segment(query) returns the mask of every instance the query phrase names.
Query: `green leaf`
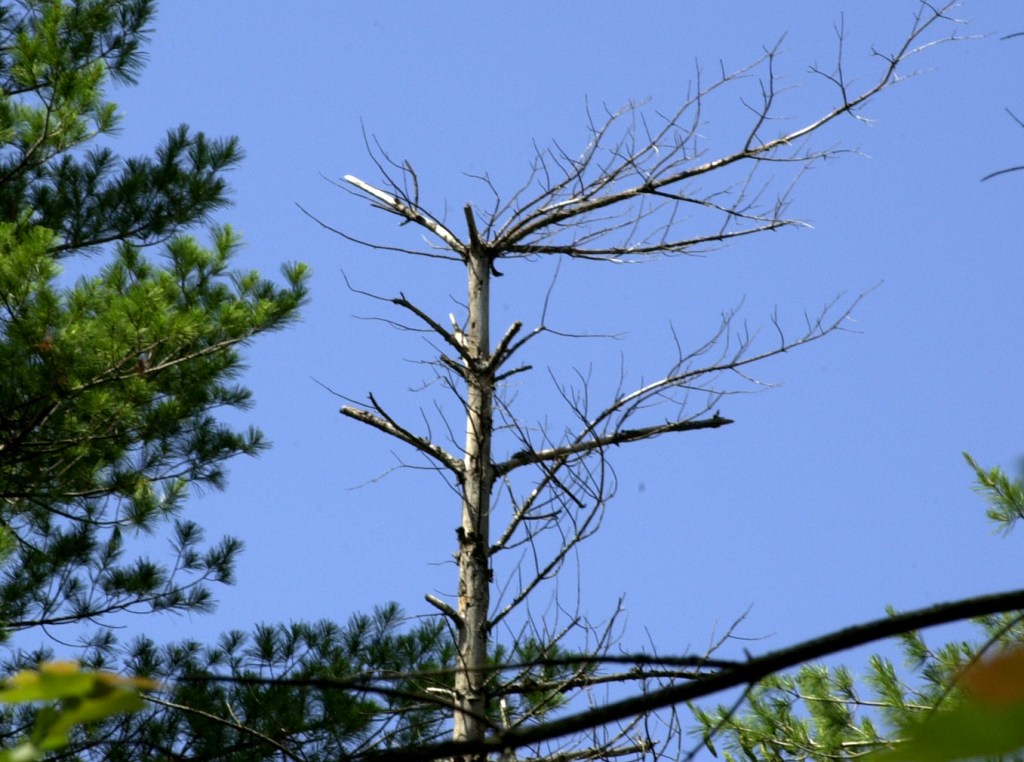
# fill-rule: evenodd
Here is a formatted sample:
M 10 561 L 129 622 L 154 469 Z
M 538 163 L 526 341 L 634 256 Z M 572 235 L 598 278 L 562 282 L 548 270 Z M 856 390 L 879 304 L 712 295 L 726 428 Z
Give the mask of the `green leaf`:
M 40 665 L 39 670 L 23 670 L 6 680 L 0 688 L 0 702 L 11 704 L 46 701 L 50 703 L 36 712 L 30 739 L 0 759 L 38 759 L 37 753 L 63 748 L 69 743 L 69 734 L 77 726 L 99 721 L 116 715 L 140 710 L 145 706 L 139 690 L 153 690 L 159 687 L 154 681 L 143 678 L 127 678 L 107 672 L 83 671 L 77 662 L 48 662 Z
M 950 760 L 998 756 L 1024 748 L 1024 648 L 1019 647 L 985 659 L 972 662 L 954 678 L 962 696 L 953 707 L 928 714 L 921 720 L 908 724 L 904 729 L 905 740 L 893 750 L 877 755 L 877 762 L 946 762 Z
M 976 702 L 967 702 L 953 709 L 940 711 L 929 716 L 927 720 L 905 729 L 906 739 L 895 748 L 874 757 L 875 762 L 946 762 L 953 760 L 995 756 L 1009 753 L 1024 747 L 1024 704 L 1004 707 L 987 706 Z

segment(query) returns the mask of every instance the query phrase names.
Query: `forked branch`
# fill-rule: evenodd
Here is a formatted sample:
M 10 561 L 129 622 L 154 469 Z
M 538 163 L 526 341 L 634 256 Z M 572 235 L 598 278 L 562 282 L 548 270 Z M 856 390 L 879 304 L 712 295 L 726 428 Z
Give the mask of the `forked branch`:
M 369 397 L 371 404 L 378 414 L 350 406 L 343 406 L 340 410 L 341 414 L 368 425 L 394 437 L 406 443 L 435 460 L 448 469 L 460 480 L 464 468 L 463 462 L 441 447 L 428 439 L 412 433 L 393 420 L 382 408 L 371 393 Z
M 351 175 L 345 175 L 344 180 L 378 201 L 376 206 L 404 218 L 425 228 L 438 237 L 454 251 L 464 256 L 466 252 L 466 247 L 456 236 L 437 220 L 406 204 L 394 196 L 383 191 Z

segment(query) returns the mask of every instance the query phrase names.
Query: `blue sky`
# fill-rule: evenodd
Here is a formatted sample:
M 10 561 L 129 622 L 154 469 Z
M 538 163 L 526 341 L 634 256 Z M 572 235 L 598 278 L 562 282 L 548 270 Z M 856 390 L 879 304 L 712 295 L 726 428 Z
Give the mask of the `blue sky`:
M 700 344 L 733 307 L 769 346 L 773 311 L 791 334 L 841 292 L 846 302 L 874 288 L 855 311 L 856 328 L 766 363 L 753 373 L 773 389 L 722 400 L 721 413 L 737 422 L 723 429 L 675 435 L 613 453 L 620 486 L 599 534 L 579 554 L 583 611 L 600 622 L 624 595 L 624 648 L 654 644 L 665 654 L 700 649 L 749 608 L 741 635 L 764 640 L 734 646 L 765 650 L 881 615 L 886 604 L 906 608 L 1019 586 L 1018 538 L 993 535 L 960 453 L 1013 470 L 1022 453 L 1022 173 L 980 182 L 982 175 L 1022 161 L 1024 134 L 1003 109 L 1024 113 L 1024 38 L 998 40 L 1024 28 L 1017 0 L 972 1 L 958 9 L 963 34 L 985 37 L 930 49 L 912 62 L 921 74 L 887 91 L 862 112 L 872 124 L 840 119 L 812 143 L 860 151 L 817 166 L 796 187 L 790 212 L 813 226 L 753 237 L 700 257 L 678 257 L 635 266 L 564 262 L 552 292 L 548 323 L 568 332 L 618 333 L 619 340 L 540 340 L 530 354 L 535 371 L 521 378 L 524 418 L 558 420 L 562 410 L 547 368 L 564 380 L 574 367 L 593 372 L 595 394 L 612 390 L 622 367 L 632 379 L 649 378 L 673 358 L 672 329 L 686 346 Z M 364 250 L 317 227 L 296 205 L 357 236 L 414 244 L 417 233 L 329 183 L 346 174 L 379 181 L 364 146 L 362 128 L 417 169 L 424 198 L 458 225 L 465 202 L 488 203 L 485 189 L 464 173 L 489 173 L 501 189 L 512 190 L 526 177 L 534 142 L 583 149 L 586 108 L 648 98 L 651 112 L 675 108 L 700 66 L 705 77 L 749 63 L 785 35 L 781 71 L 787 91 L 778 111 L 794 127 L 831 107 L 830 90 L 807 69 L 835 60 L 835 23 L 845 20 L 847 73 L 866 85 L 879 69 L 869 50 L 894 48 L 911 25 L 914 1 L 748 3 L 703 0 L 587 3 L 434 3 L 264 2 L 174 0 L 161 7 L 140 86 L 113 93 L 124 115 L 118 151 L 149 152 L 168 128 L 183 122 L 214 136 L 239 135 L 248 158 L 231 176 L 236 206 L 218 217 L 241 230 L 248 244 L 239 264 L 272 274 L 284 260 L 304 260 L 314 269 L 313 298 L 300 325 L 252 345 L 245 382 L 255 391 L 256 408 L 231 420 L 261 426 L 276 446 L 259 460 L 233 463 L 227 492 L 196 496 L 188 511 L 214 537 L 231 532 L 247 543 L 235 587 L 220 589 L 214 616 L 130 623 L 157 638 L 212 637 L 222 630 L 296 619 L 336 619 L 394 599 L 411 614 L 432 614 L 423 594 L 452 594 L 458 504 L 438 477 L 421 471 L 392 470 L 401 445 L 338 414 L 340 401 L 322 386 L 362 400 L 369 391 L 415 426 L 440 390 L 407 391 L 431 379 L 426 343 L 363 317 L 398 317 L 345 285 L 393 297 L 402 292 L 443 321 L 457 307 L 465 278 L 459 265 Z M 514 319 L 536 326 L 555 262 L 510 262 L 493 295 L 497 335 Z M 732 137 L 748 117 L 739 101 L 756 93 L 752 80 L 709 101 L 702 130 L 713 153 L 736 149 Z

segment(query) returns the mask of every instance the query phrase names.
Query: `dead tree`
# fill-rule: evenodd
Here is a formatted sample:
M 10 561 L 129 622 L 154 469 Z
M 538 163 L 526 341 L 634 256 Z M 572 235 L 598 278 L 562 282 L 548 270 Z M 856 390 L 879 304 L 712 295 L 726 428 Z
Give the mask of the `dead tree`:
M 549 329 L 542 324 L 528 331 L 517 320 L 492 338 L 490 292 L 504 259 L 561 256 L 611 263 L 637 262 L 656 256 L 691 253 L 751 235 L 802 225 L 787 215 L 789 189 L 768 200 L 758 170 L 787 164 L 799 171 L 836 153 L 812 147 L 809 139 L 843 116 L 858 118 L 863 105 L 904 77 L 907 61 L 919 51 L 953 36 L 932 35 L 951 7 L 921 4 L 909 33 L 891 55 L 876 53 L 881 69 L 868 88 L 854 93 L 845 78 L 841 51 L 834 70 L 811 69 L 833 85 L 834 100 L 814 118 L 792 129 L 778 129 L 777 47 L 750 66 L 697 87 L 673 114 L 649 115 L 637 103 L 589 120 L 589 142 L 578 156 L 556 147 L 536 151 L 527 183 L 507 197 L 481 177 L 493 200 L 486 209 L 467 203 L 458 222 L 451 222 L 421 206 L 418 176 L 409 162 L 393 160 L 378 144 L 367 144 L 383 179 L 374 185 L 347 174 L 343 186 L 423 233 L 426 246 L 409 248 L 359 240 L 331 227 L 343 237 L 375 249 L 446 260 L 465 268 L 466 317 L 432 315 L 402 295 L 385 297 L 441 347 L 433 362 L 438 376 L 455 396 L 464 415 L 465 442 L 455 448 L 396 419 L 371 393 L 368 404 L 345 404 L 340 413 L 389 435 L 424 455 L 447 479 L 460 498 L 461 522 L 457 530 L 458 601 L 426 597 L 451 622 L 459 646 L 451 700 L 455 742 L 477 742 L 533 721 L 551 707 L 543 701 L 516 702 L 514 697 L 546 690 L 554 697 L 604 681 L 649 681 L 653 674 L 638 665 L 617 675 L 596 675 L 588 665 L 577 666 L 545 682 L 526 666 L 500 671 L 489 662 L 501 626 L 511 642 L 531 642 L 540 658 L 552 654 L 572 631 L 585 630 L 596 655 L 608 645 L 608 630 L 595 629 L 575 613 L 556 625 L 527 618 L 513 628 L 511 616 L 558 574 L 573 548 L 596 531 L 615 484 L 608 464 L 608 448 L 676 432 L 716 429 L 733 422 L 718 409 L 749 366 L 841 330 L 852 306 L 832 303 L 795 336 L 786 336 L 776 322 L 778 342 L 758 348 L 725 317 L 718 332 L 694 351 L 679 351 L 660 379 L 625 389 L 596 406 L 585 390 L 558 387 L 575 421 L 574 428 L 559 431 L 528 426 L 512 409 L 505 382 L 531 368 L 519 362 L 524 346 Z M 705 155 L 699 132 L 709 94 L 754 76 L 761 92 L 737 150 L 712 158 Z M 636 719 L 561 758 L 577 759 L 647 753 L 654 743 Z M 497 565 L 504 553 L 525 548 L 529 564 Z M 500 499 L 511 508 L 504 526 L 492 526 L 493 509 Z M 675 678 L 698 675 L 698 669 L 671 674 Z

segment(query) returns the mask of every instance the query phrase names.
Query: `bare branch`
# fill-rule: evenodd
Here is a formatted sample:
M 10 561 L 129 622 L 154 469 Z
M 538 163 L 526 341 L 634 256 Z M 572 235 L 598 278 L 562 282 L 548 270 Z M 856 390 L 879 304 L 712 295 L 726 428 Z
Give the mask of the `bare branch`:
M 795 129 L 762 140 L 758 135 L 769 119 L 778 94 L 774 66 L 779 46 L 766 51 L 767 77 L 762 84 L 762 100 L 743 148 L 710 161 L 695 162 L 698 115 L 685 125 L 681 120 L 691 112 L 699 112 L 709 93 L 749 74 L 761 61 L 720 78 L 691 97 L 653 133 L 641 115 L 637 124 L 639 105 L 634 103 L 610 115 L 601 127 L 591 124 L 592 140 L 579 158 L 574 160 L 556 145 L 554 151 L 538 151 L 532 173 L 541 178 L 542 193 L 518 207 L 491 243 L 499 256 L 523 254 L 559 254 L 598 259 L 685 251 L 699 245 L 802 223 L 782 216 L 783 199 L 770 214 L 751 213 L 740 194 L 728 205 L 711 203 L 711 199 L 678 190 L 667 193 L 667 189 L 744 162 L 789 161 L 809 164 L 835 153 L 831 151 L 798 151 L 789 155 L 779 153 L 820 130 L 842 115 L 853 114 L 880 92 L 905 77 L 898 72 L 906 60 L 937 41 L 922 41 L 924 33 L 956 5 L 952 2 L 936 9 L 924 3 L 912 28 L 897 51 L 890 55 L 877 54 L 886 63 L 875 83 L 857 95 L 850 92 L 842 67 L 843 28 L 837 28 L 840 44 L 839 62 L 834 73 L 811 69 L 837 86 L 838 103 L 824 114 Z M 677 204 L 701 204 L 725 216 L 719 232 L 642 243 L 630 242 L 588 248 L 587 242 L 603 238 L 616 231 L 630 229 L 651 210 L 623 209 L 621 220 L 590 231 L 598 211 L 615 209 L 645 196 L 664 193 Z M 607 145 L 612 129 L 629 115 L 635 121 L 616 142 Z M 576 234 L 565 242 L 541 242 L 570 228 Z M 752 227 L 729 231 L 724 226 L 743 220 L 755 222 Z M 555 169 L 562 179 L 554 180 L 548 170 Z
M 455 235 L 439 222 L 420 211 L 412 208 L 393 196 L 351 175 L 345 175 L 343 179 L 381 203 L 377 207 L 395 214 L 417 224 L 426 229 L 442 240 L 449 248 L 465 257 L 467 247 Z
M 436 252 L 429 252 L 421 250 L 385 245 L 357 238 L 339 229 L 328 224 L 298 204 L 296 206 L 308 217 L 326 230 L 346 240 L 372 250 L 392 252 L 452 261 L 461 261 L 461 257 L 448 255 Z
M 488 753 L 547 741 L 676 704 L 715 694 L 728 689 L 752 684 L 765 677 L 813 660 L 863 645 L 924 628 L 991 614 L 1024 609 L 1024 589 L 983 596 L 946 603 L 891 616 L 841 630 L 754 658 L 739 666 L 683 684 L 669 686 L 540 724 L 500 732 L 479 742 L 467 743 L 448 742 L 426 746 L 420 745 L 369 753 L 361 758 L 365 760 L 385 759 L 389 762 L 418 762 L 467 754 Z
M 144 696 L 146 702 L 180 711 L 187 715 L 193 715 L 201 717 L 206 721 L 233 729 L 244 735 L 250 735 L 262 742 L 276 749 L 281 753 L 282 759 L 302 762 L 305 756 L 298 756 L 286 747 L 273 738 L 259 731 L 240 722 L 235 718 L 228 720 L 216 715 L 191 706 L 174 702 L 159 698 L 151 694 Z
M 716 414 L 709 419 L 677 421 L 638 429 L 620 429 L 608 434 L 577 441 L 565 446 L 538 451 L 525 450 L 516 453 L 505 461 L 494 466 L 496 474 L 501 475 L 522 465 L 553 460 L 560 460 L 573 455 L 588 453 L 608 446 L 649 439 L 664 433 L 721 427 L 735 422 Z
M 431 594 L 424 595 L 426 601 L 436 608 L 453 622 L 458 627 L 462 626 L 462 619 L 457 612 L 449 605 L 442 600 Z
M 381 416 L 375 415 L 368 411 L 348 406 L 344 406 L 340 409 L 340 413 L 375 428 L 400 440 L 412 446 L 435 460 L 452 472 L 457 478 L 461 478 L 464 467 L 462 461 L 456 458 L 441 447 L 427 439 L 414 434 L 399 425 L 383 411 L 371 394 L 370 403 Z

